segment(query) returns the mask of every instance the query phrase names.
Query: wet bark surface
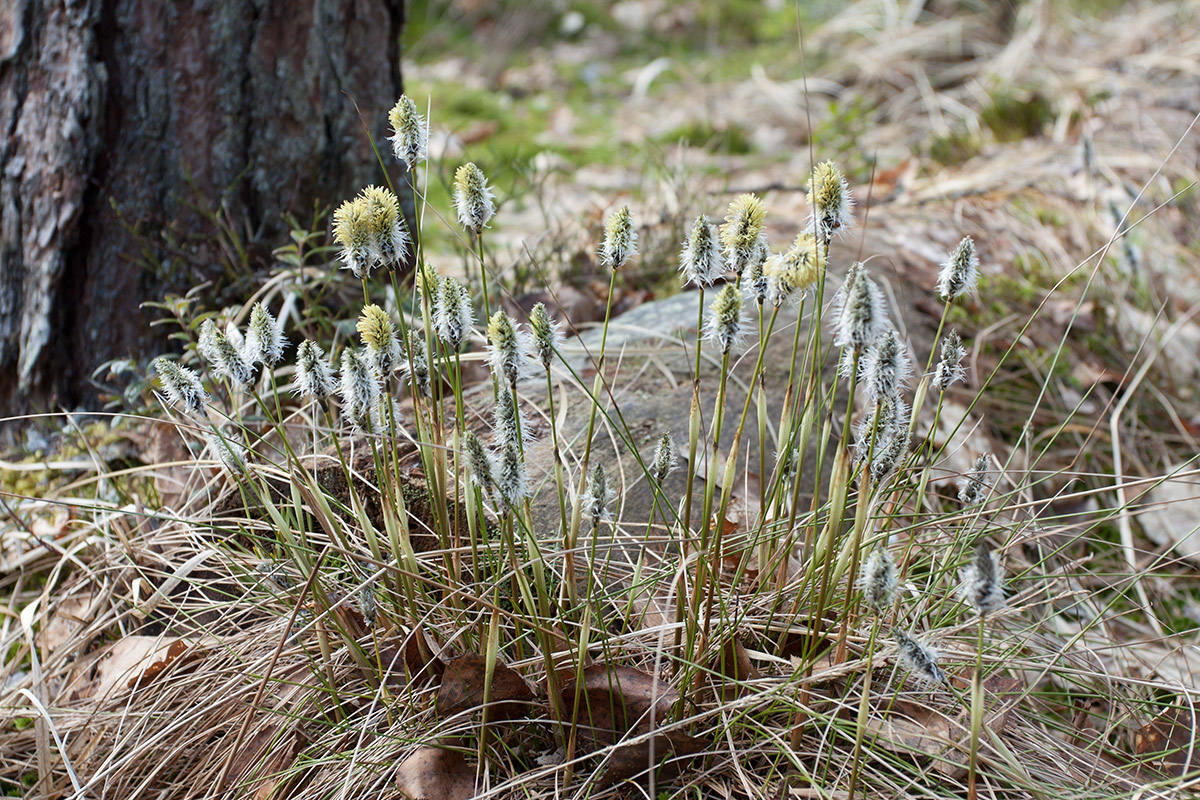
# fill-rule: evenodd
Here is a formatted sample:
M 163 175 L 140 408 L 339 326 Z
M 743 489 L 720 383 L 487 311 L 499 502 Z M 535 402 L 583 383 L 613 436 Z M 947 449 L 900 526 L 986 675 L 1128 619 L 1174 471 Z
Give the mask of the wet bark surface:
M 385 134 L 386 112 L 401 91 L 398 42 L 404 19 L 402 0 L 319 0 L 301 5 L 268 0 L 165 3 L 154 0 L 95 0 L 65 4 L 48 0 L 16 0 L 0 5 L 0 313 L 0 415 L 94 404 L 91 372 L 106 360 L 130 357 L 142 360 L 168 347 L 139 305 L 206 280 L 237 284 L 270 265 L 272 249 L 288 242 L 282 211 L 307 224 L 316 204 L 330 205 L 377 178 L 379 170 L 358 110 L 378 142 Z

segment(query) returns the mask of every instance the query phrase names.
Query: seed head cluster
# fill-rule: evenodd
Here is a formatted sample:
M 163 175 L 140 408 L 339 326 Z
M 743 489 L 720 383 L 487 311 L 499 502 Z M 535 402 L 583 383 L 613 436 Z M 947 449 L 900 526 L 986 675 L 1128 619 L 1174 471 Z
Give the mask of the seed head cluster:
M 892 633 L 898 644 L 900 662 L 922 685 L 939 685 L 946 682 L 945 675 L 938 663 L 940 656 L 936 649 L 896 627 Z
M 869 402 L 878 402 L 897 394 L 904 388 L 911 373 L 911 366 L 906 345 L 894 329 L 888 327 L 868 348 L 861 361 L 860 368 L 860 380 L 863 384 Z
M 394 326 L 388 314 L 376 304 L 369 304 L 362 309 L 357 326 L 363 345 L 378 376 L 384 379 L 388 378 L 401 363 L 402 357 L 399 340 Z
M 369 186 L 356 198 L 343 202 L 333 214 L 333 237 L 341 249 L 340 259 L 344 268 L 348 269 L 358 278 L 366 277 L 377 264 L 392 269 L 399 267 L 408 257 L 409 239 L 400 210 L 399 201 L 391 190 L 381 187 Z
M 885 544 L 872 551 L 862 566 L 860 577 L 860 586 L 864 600 L 878 612 L 885 612 L 892 603 L 898 584 L 898 577 L 895 562 Z
M 781 256 L 771 259 L 768 266 L 765 270 L 771 287 L 770 293 L 773 304 L 778 308 L 787 298 L 800 296 L 817 285 L 825 266 L 824 259 L 812 233 L 804 231 L 797 236 L 791 248 Z
M 840 311 L 835 320 L 835 345 L 860 353 L 875 341 L 887 324 L 882 293 L 870 276 L 866 266 L 860 263 L 856 265 L 847 279 L 848 285 Z
M 940 355 L 935 367 L 931 382 L 932 386 L 939 391 L 945 391 L 956 382 L 966 382 L 966 372 L 961 363 L 966 355 L 966 351 L 957 332 L 952 330 L 943 339 L 941 343 Z
M 652 461 L 651 474 L 657 484 L 661 486 L 666 477 L 676 469 L 678 458 L 677 449 L 673 437 L 669 431 L 665 431 L 661 435 L 658 443 L 655 449 Z
M 252 309 L 247 330 L 242 349 L 245 359 L 251 364 L 260 363 L 269 368 L 273 368 L 282 358 L 287 345 L 281 329 L 276 320 L 262 303 L 256 303 Z
M 991 453 L 984 453 L 977 458 L 970 472 L 959 481 L 959 487 L 958 497 L 963 504 L 969 506 L 983 501 L 987 496 L 989 491 L 997 476 L 993 470 L 994 463 Z
M 246 386 L 251 383 L 254 373 L 252 365 L 244 358 L 241 349 L 242 342 L 231 340 L 229 333 L 220 331 L 212 319 L 208 319 L 202 324 L 199 335 L 198 348 L 201 355 L 209 362 L 215 375 L 226 378 L 235 385 Z M 230 330 L 240 339 L 235 327 L 230 326 Z
M 487 330 L 489 363 L 492 373 L 498 381 L 514 386 L 526 373 L 529 367 L 529 356 L 531 349 L 530 337 L 503 309 L 492 313 Z

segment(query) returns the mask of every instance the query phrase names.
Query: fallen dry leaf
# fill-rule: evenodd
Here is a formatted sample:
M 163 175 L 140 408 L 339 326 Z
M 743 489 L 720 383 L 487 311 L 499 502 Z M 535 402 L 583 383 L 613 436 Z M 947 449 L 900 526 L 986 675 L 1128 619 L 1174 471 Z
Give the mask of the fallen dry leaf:
M 968 711 L 964 710 L 952 717 L 935 708 L 920 704 L 897 700 L 891 704 L 886 716 L 873 718 L 868 724 L 868 735 L 877 736 L 880 744 L 893 750 L 927 757 L 934 760 L 934 768 L 943 775 L 956 779 L 967 775 L 970 730 Z M 984 726 L 995 735 L 1004 731 L 1023 685 L 1020 679 L 995 675 L 984 682 Z
M 70 597 L 55 601 L 53 617 L 37 637 L 38 644 L 48 654 L 53 654 L 66 644 L 71 643 L 77 648 L 81 642 L 74 641 L 79 633 L 91 622 L 89 611 L 94 601 L 94 597 Z
M 423 629 L 410 634 L 404 644 L 404 662 L 414 682 L 431 678 L 440 679 L 444 673 L 446 665 L 444 661 L 436 654 L 438 649 L 429 635 Z
M 141 674 L 130 679 L 128 683 L 129 688 L 136 689 L 143 687 L 153 681 L 174 663 L 182 664 L 202 657 L 205 653 L 202 649 L 192 646 L 182 640 L 176 640 L 170 644 L 165 654 L 159 654 L 161 658 L 152 662 Z
M 460 752 L 431 746 L 423 746 L 402 762 L 397 772 L 396 783 L 401 792 L 411 800 L 468 800 L 476 796 L 475 785 L 475 770 L 468 765 Z
M 1175 707 L 1166 710 L 1152 721 L 1135 732 L 1133 738 L 1134 752 L 1146 762 L 1170 775 L 1177 777 L 1200 768 L 1200 746 L 1197 742 L 1196 728 L 1198 719 L 1189 708 Z
M 705 741 L 679 731 L 667 731 L 644 741 L 626 743 L 616 748 L 608 758 L 603 776 L 598 783 L 598 788 L 606 788 L 622 781 L 648 775 L 651 764 L 651 743 L 653 740 L 653 761 L 656 768 L 667 766 L 667 772 L 674 774 L 687 764 L 690 757 L 702 752 L 705 746 Z
M 444 718 L 484 705 L 485 685 L 487 659 L 480 654 L 468 653 L 453 659 L 447 663 L 437 697 L 437 708 Z M 503 663 L 497 661 L 492 682 L 489 709 L 489 720 L 511 719 L 519 714 L 534 696 L 524 678 Z
M 713 660 L 712 669 L 715 675 L 714 679 L 718 682 L 723 699 L 728 702 L 747 691 L 744 682 L 759 678 L 761 674 L 751 661 L 739 637 L 735 637 L 729 639 L 719 655 Z
M 82 685 L 71 693 L 72 700 L 95 698 L 102 700 L 109 699 L 120 685 L 136 690 L 142 688 L 157 678 L 172 664 L 185 664 L 200 659 L 206 654 L 205 650 L 176 637 L 157 637 L 132 635 L 125 637 L 113 643 L 97 658 Z
M 597 664 L 584 669 L 583 694 L 579 701 L 579 722 L 586 738 L 598 746 L 612 745 L 629 732 L 640 733 L 650 730 L 650 710 L 653 705 L 659 724 L 666 719 L 671 707 L 679 698 L 678 692 L 663 681 L 632 667 Z M 567 708 L 573 708 L 579 687 L 573 680 L 562 691 Z

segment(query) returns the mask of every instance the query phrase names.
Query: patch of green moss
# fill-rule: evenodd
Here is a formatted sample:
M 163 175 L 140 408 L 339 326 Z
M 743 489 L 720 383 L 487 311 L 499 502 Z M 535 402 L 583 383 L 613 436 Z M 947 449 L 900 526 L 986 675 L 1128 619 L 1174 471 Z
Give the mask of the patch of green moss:
M 964 163 L 978 154 L 982 144 L 978 138 L 964 131 L 958 131 L 935 137 L 929 145 L 929 154 L 932 159 L 945 166 L 953 166 Z
M 692 146 L 730 155 L 745 155 L 754 149 L 748 133 L 742 126 L 735 123 L 718 127 L 714 126 L 710 121 L 695 120 L 657 138 L 658 143 L 670 146 L 682 141 Z
M 983 108 L 980 115 L 981 121 L 993 134 L 997 141 L 1010 142 L 1041 135 L 1046 125 L 1052 121 L 1054 113 L 1051 102 L 1039 92 L 1034 92 L 1023 98 L 1007 90 L 999 90 L 992 95 L 990 104 Z

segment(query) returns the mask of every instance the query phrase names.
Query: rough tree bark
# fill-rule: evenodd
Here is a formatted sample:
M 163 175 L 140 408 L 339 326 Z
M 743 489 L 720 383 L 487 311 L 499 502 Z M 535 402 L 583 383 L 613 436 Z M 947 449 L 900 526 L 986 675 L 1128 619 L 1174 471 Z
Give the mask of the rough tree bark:
M 386 111 L 400 94 L 399 37 L 403 21 L 403 0 L 191 0 L 6 0 L 0 3 L 0 374 L 0 416 L 89 403 L 91 370 L 108 359 L 145 354 L 152 333 L 139 304 L 180 288 L 181 275 L 211 277 L 220 261 L 211 223 L 198 209 L 224 203 L 223 213 L 248 241 L 252 264 L 266 266 L 271 248 L 287 242 L 281 210 L 309 219 L 316 200 L 331 204 L 377 178 L 377 167 L 354 103 L 358 104 L 377 138 L 385 134 Z

